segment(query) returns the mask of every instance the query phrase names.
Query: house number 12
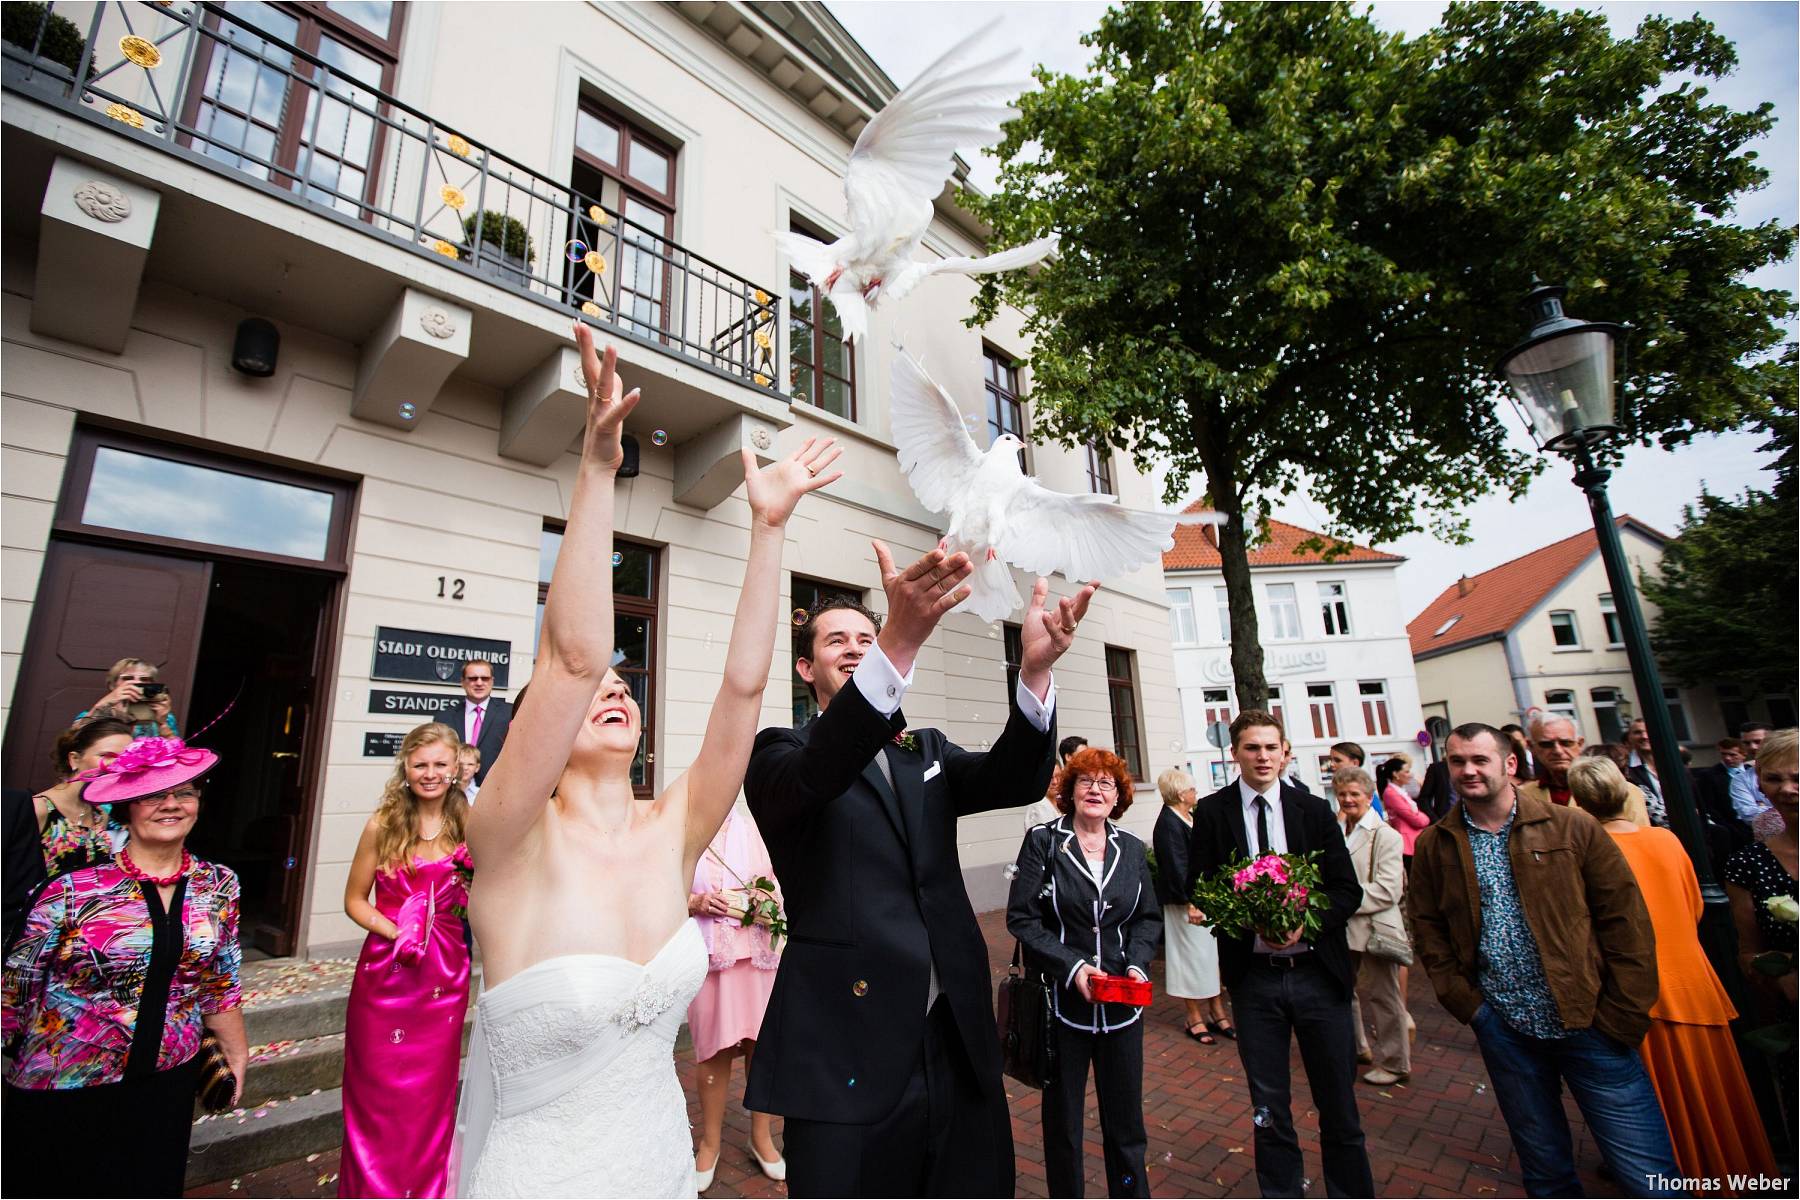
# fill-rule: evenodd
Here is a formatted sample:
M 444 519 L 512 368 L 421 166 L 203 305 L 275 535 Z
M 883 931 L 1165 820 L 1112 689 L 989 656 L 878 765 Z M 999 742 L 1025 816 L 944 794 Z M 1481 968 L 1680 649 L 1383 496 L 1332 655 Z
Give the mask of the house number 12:
M 459 601 L 464 600 L 466 583 L 464 579 L 456 578 L 448 580 L 448 592 L 446 586 L 447 581 L 445 576 L 438 576 L 437 581 L 438 588 L 437 593 L 438 598 L 449 598 Z

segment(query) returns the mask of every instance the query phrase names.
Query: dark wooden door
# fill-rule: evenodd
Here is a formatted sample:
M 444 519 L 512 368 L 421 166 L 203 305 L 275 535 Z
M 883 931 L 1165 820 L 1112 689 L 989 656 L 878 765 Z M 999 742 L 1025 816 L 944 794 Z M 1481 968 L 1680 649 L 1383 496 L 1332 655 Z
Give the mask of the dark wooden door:
M 53 781 L 51 753 L 56 735 L 106 692 L 105 673 L 119 658 L 138 657 L 158 665 L 160 680 L 168 685 L 177 722 L 186 731 L 194 670 L 211 577 L 210 563 L 64 541 L 50 542 L 18 678 L 14 686 L 4 754 L 6 786 L 39 789 Z

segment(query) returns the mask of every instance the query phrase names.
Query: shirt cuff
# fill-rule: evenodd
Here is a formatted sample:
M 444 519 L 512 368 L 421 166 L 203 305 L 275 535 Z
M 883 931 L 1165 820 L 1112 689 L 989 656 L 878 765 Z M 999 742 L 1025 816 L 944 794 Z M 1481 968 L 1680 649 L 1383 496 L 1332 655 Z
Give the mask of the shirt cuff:
M 1056 700 L 1056 687 L 1053 673 L 1045 698 L 1040 701 L 1021 678 L 1016 687 L 1016 701 L 1020 710 L 1033 727 L 1042 733 L 1049 730 Z
M 873 643 L 851 676 L 852 681 L 873 709 L 885 717 L 891 717 L 901 706 L 905 694 L 913 682 L 914 670 L 902 677 L 877 643 Z M 1046 723 L 1039 728 L 1048 728 Z
M 1141 980 L 1148 982 L 1149 978 L 1146 972 L 1133 964 L 1127 968 L 1128 974 L 1134 975 Z

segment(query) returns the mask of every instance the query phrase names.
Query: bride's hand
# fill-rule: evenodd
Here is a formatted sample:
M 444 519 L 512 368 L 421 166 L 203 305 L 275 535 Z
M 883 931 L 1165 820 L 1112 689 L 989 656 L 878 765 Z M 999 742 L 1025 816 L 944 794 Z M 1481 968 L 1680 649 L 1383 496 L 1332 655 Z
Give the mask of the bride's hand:
M 748 501 L 755 519 L 766 526 L 776 529 L 784 526 L 801 496 L 840 479 L 843 472 L 824 470 L 842 453 L 832 437 L 821 439 L 809 437 L 791 454 L 759 470 L 753 452 L 747 448 L 742 451 Z
M 616 370 L 617 350 L 609 344 L 602 353 L 597 352 L 591 327 L 577 320 L 574 324 L 574 336 L 580 350 L 584 378 L 588 389 L 588 403 L 582 454 L 583 464 L 614 471 L 622 464 L 623 454 L 621 440 L 624 421 L 638 403 L 639 393 L 637 388 L 624 395 Z

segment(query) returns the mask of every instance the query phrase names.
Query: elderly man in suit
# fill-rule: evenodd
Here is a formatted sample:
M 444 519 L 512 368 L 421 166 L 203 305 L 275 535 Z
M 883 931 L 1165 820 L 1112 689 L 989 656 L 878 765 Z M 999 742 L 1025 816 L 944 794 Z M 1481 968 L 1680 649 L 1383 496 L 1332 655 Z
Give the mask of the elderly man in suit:
M 1283 783 L 1280 776 L 1285 738 L 1274 715 L 1254 709 L 1241 712 L 1231 725 L 1231 752 L 1240 772 L 1238 781 L 1202 799 L 1194 811 L 1187 889 L 1235 859 L 1274 854 L 1316 853 L 1323 889 L 1332 901 L 1316 939 L 1307 942 L 1298 930 L 1278 944 L 1259 936 L 1226 936 L 1217 931 L 1222 981 L 1230 991 L 1240 1056 L 1250 1091 L 1258 1183 L 1263 1196 L 1299 1197 L 1303 1192 L 1302 1158 L 1291 1115 L 1290 1044 L 1297 1039 L 1319 1120 L 1325 1186 L 1330 1196 L 1372 1196 L 1374 1188 L 1356 1096 L 1356 1041 L 1352 1015 L 1353 977 L 1345 927 L 1362 900 L 1362 890 L 1332 807 L 1319 797 Z M 1206 915 L 1190 908 L 1189 921 L 1203 924 Z
M 986 947 L 963 884 L 956 840 L 957 818 L 970 813 L 1022 806 L 1046 793 L 1055 745 L 1053 665 L 1068 648 L 1095 588 L 1046 607 L 1047 581 L 1038 579 L 1024 623 L 1019 682 L 1003 734 L 986 754 L 963 750 L 934 728 L 907 729 L 900 710 L 920 650 L 942 615 L 968 594 L 969 557 L 934 549 L 904 571 L 896 569 L 885 545 L 874 543 L 888 605 L 886 624 L 860 604 L 836 596 L 814 604 L 796 638 L 796 668 L 819 702 L 821 714 L 802 729 L 772 728 L 759 733 L 745 779 L 746 796 L 782 885 L 790 931 L 749 1076 L 746 1106 L 783 1116 L 791 1196 L 1011 1196 L 1015 1187 L 1011 1132 L 996 1035 Z
M 465 699 L 454 702 L 445 710 L 442 721 L 458 732 L 464 743 L 480 750 L 480 764 L 473 780 L 479 788 L 493 764 L 497 762 L 510 725 L 512 706 L 503 698 L 493 696 L 494 674 L 492 663 L 482 659 L 473 659 L 464 664 L 461 679 Z

